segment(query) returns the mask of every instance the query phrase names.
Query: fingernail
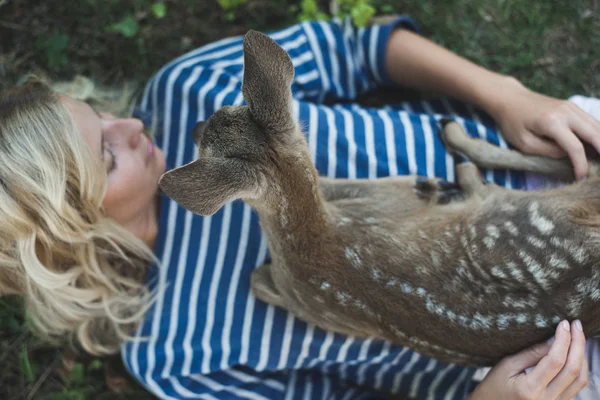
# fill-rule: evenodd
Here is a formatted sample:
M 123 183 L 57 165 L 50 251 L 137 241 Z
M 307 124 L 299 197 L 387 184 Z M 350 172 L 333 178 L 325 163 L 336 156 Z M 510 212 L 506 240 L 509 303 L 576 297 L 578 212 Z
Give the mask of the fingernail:
M 568 321 L 564 320 L 561 323 L 563 329 L 567 331 L 568 332 L 570 332 L 570 325 Z
M 582 324 L 580 320 L 576 320 L 575 323 L 576 328 L 580 331 L 584 330 L 582 328 Z

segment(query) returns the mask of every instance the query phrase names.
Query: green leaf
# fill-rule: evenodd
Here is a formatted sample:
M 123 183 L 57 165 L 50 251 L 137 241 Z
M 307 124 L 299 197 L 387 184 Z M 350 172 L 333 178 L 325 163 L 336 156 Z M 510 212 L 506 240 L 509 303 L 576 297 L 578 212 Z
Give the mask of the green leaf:
M 383 4 L 380 9 L 383 13 L 388 14 L 394 14 L 396 11 L 395 7 L 391 4 Z
M 132 16 L 128 16 L 119 22 L 110 25 L 105 29 L 109 32 L 115 32 L 120 33 L 124 36 L 129 38 L 135 36 L 138 31 L 138 24 L 136 20 Z
M 157 2 L 159 3 L 154 3 L 151 7 L 153 13 L 156 18 L 160 19 L 165 17 L 167 12 L 166 4 L 162 2 Z
M 244 4 L 248 1 L 246 0 L 218 0 L 218 2 L 222 9 L 227 12 L 231 12 L 233 11 L 243 4 Z
M 79 385 L 83 384 L 85 375 L 83 366 L 80 362 L 75 363 L 75 364 L 71 373 L 71 379 L 74 384 Z
M 44 52 L 48 63 L 48 66 L 53 69 L 63 66 L 67 64 L 66 52 L 69 42 L 68 36 L 64 34 L 56 34 L 49 37 L 40 37 L 36 42 L 36 47 Z
M 29 358 L 27 346 L 24 346 L 20 353 L 20 357 L 21 369 L 26 379 L 30 382 L 34 380 L 36 373 L 35 369 L 35 365 L 31 363 Z
M 351 10 L 351 14 L 354 24 L 359 27 L 365 27 L 369 21 L 376 11 L 375 8 L 370 5 L 366 2 L 361 1 L 361 2 L 355 5 Z
M 93 359 L 88 366 L 88 370 L 93 371 L 101 369 L 103 364 L 101 360 L 97 359 Z

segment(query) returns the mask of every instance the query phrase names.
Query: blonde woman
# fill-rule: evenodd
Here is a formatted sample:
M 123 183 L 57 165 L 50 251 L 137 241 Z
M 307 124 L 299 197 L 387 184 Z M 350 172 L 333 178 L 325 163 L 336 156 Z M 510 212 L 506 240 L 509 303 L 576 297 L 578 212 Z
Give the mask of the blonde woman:
M 376 340 L 345 337 L 320 330 L 256 300 L 249 292 L 250 271 L 269 257 L 256 215 L 240 202 L 231 203 L 212 217 L 202 218 L 191 214 L 158 193 L 157 182 L 163 171 L 191 161 L 197 153 L 188 134 L 197 120 L 205 120 L 220 106 L 241 104 L 242 49 L 240 36 L 217 42 L 182 56 L 159 71 L 148 84 L 135 115 L 140 118 L 121 119 L 36 83 L 0 94 L 0 291 L 26 296 L 29 314 L 39 335 L 56 342 L 73 335 L 90 354 L 121 353 L 128 370 L 149 390 L 161 398 L 246 399 L 374 399 L 399 394 L 428 399 L 499 398 L 566 399 L 575 396 L 589 379 L 584 337 L 579 320 L 558 324 L 554 341 L 504 359 L 479 385 L 474 370 L 427 359 L 414 352 Z M 553 156 L 570 156 L 581 179 L 588 169 L 582 145 L 585 141 L 600 150 L 600 124 L 575 105 L 529 91 L 514 79 L 489 72 L 441 48 L 414 33 L 417 28 L 409 18 L 401 18 L 390 24 L 358 30 L 348 22 L 308 22 L 271 34 L 291 55 L 296 68 L 294 113 L 306 123 L 309 146 L 320 174 L 355 178 L 414 173 L 453 179 L 454 167 L 434 132 L 441 114 L 458 119 L 470 132 L 505 147 L 492 118 L 498 123 L 508 141 L 524 151 Z M 462 102 L 446 99 L 396 104 L 381 108 L 366 108 L 354 103 L 358 96 L 383 85 L 401 85 L 440 92 Z M 524 187 L 528 178 L 518 173 L 485 171 L 487 179 L 511 187 Z M 145 134 L 143 120 L 156 129 L 156 144 Z

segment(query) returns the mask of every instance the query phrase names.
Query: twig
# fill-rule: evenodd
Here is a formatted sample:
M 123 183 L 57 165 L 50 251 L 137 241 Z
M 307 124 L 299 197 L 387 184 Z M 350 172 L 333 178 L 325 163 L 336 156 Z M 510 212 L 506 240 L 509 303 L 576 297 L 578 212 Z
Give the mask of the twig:
M 21 31 L 26 32 L 30 32 L 33 30 L 32 29 L 20 24 L 13 23 L 8 21 L 0 20 L 0 26 L 6 27 L 7 28 Z
M 14 339 L 12 343 L 8 346 L 8 350 L 4 352 L 0 356 L 0 365 L 3 365 L 5 360 L 11 352 L 12 349 L 17 346 L 26 338 L 26 334 L 25 333 L 21 333 L 16 339 Z
M 58 359 L 55 359 L 47 368 L 44 372 L 36 382 L 29 393 L 26 399 L 27 400 L 31 400 L 35 394 L 39 389 L 43 383 L 54 369 L 55 365 L 56 364 Z

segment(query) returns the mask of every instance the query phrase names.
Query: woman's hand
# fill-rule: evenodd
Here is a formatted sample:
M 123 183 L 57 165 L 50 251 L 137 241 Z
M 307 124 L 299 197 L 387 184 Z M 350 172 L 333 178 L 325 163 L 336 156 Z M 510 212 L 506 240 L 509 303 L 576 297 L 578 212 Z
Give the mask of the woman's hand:
M 588 366 L 585 354 L 585 337 L 579 321 L 575 321 L 569 325 L 568 321 L 562 321 L 557 327 L 554 341 L 551 345 L 546 343 L 534 346 L 512 356 L 506 357 L 492 369 L 471 395 L 469 400 L 517 399 L 554 400 L 566 400 L 576 396 L 579 391 L 584 388 L 588 380 Z M 532 366 L 530 371 L 524 371 Z
M 509 78 L 505 80 L 499 93 L 493 96 L 497 102 L 488 110 L 498 123 L 506 139 L 514 146 L 523 152 L 557 158 L 567 155 L 573 164 L 576 178 L 581 179 L 587 175 L 588 165 L 583 145 L 583 141 L 591 145 L 600 153 L 600 122 L 571 102 L 564 100 L 560 100 L 534 92 L 526 88 L 517 81 Z

